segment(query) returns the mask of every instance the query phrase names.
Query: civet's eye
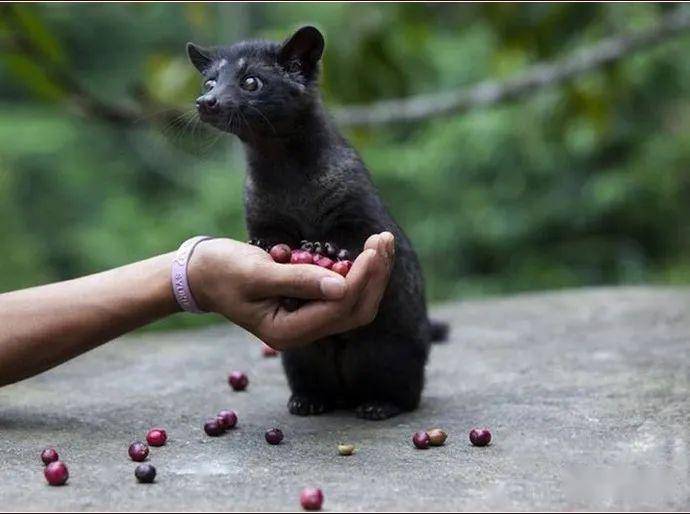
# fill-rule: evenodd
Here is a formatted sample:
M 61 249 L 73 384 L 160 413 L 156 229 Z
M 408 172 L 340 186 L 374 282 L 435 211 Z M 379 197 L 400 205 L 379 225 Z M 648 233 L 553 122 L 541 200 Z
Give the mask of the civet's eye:
M 205 92 L 206 91 L 209 91 L 215 87 L 216 83 L 216 81 L 212 79 L 205 81 L 203 88 L 204 87 Z
M 247 76 L 242 80 L 241 85 L 242 89 L 249 91 L 256 91 L 260 89 L 262 84 L 260 80 L 256 77 L 251 76 Z

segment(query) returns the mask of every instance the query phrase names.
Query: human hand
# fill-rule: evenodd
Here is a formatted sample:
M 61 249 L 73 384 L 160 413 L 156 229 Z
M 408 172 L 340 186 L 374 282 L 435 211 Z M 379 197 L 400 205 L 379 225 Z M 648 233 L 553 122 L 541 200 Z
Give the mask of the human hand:
M 256 247 L 229 239 L 213 239 L 200 243 L 193 254 L 188 267 L 190 286 L 197 302 L 203 309 L 221 314 L 252 333 L 274 348 L 281 350 L 299 346 L 332 334 L 347 331 L 371 322 L 375 317 L 390 276 L 394 258 L 394 237 L 389 231 L 369 237 L 362 252 L 354 262 L 346 278 L 325 268 L 307 264 L 278 264 L 264 251 Z M 293 312 L 289 312 L 280 306 L 282 297 L 292 297 L 312 300 Z

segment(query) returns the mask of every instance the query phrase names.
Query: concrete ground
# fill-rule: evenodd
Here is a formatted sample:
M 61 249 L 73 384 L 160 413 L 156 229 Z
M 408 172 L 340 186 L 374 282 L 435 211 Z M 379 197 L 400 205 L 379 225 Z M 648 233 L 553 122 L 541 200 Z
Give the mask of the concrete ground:
M 0 390 L 0 510 L 299 510 L 299 492 L 305 486 L 321 486 L 325 495 L 324 510 L 431 510 L 690 509 L 690 289 L 624 288 L 570 291 L 446 305 L 435 308 L 435 316 L 452 322 L 451 341 L 433 348 L 422 406 L 417 412 L 382 422 L 360 421 L 347 411 L 311 418 L 293 417 L 285 409 L 288 392 L 278 359 L 262 358 L 258 342 L 228 324 L 204 330 L 125 337 L 38 377 Z M 149 460 L 159 470 L 155 485 L 139 485 L 135 480 L 126 447 L 154 425 L 168 429 L 168 445 L 151 449 Z M 55 446 L 72 474 L 66 487 L 49 487 L 43 477 L 39 454 L 43 446 Z M 239 413 L 239 428 L 219 438 L 208 438 L 201 429 L 204 419 L 222 408 L 233 408 Z M 410 445 L 413 431 L 439 425 L 450 434 L 446 446 L 422 451 Z M 469 446 L 467 431 L 474 426 L 490 426 L 495 441 L 487 448 Z M 251 379 L 247 392 L 232 392 L 225 381 L 229 370 L 245 370 Z M 272 426 L 283 428 L 286 440 L 279 446 L 266 445 L 262 433 Z M 340 441 L 357 445 L 356 455 L 340 457 L 335 448 Z

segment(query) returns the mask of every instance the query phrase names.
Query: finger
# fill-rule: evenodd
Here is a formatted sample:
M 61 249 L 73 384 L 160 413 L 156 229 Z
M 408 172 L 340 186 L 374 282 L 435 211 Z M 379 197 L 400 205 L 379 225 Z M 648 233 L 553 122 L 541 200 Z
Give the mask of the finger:
M 380 236 L 379 234 L 373 234 L 366 240 L 363 248 L 364 250 L 369 249 L 377 250 L 378 244 L 378 243 Z
M 260 268 L 257 274 L 259 275 L 253 287 L 256 297 L 261 298 L 275 297 L 279 296 L 312 299 L 338 300 L 345 296 L 348 285 L 346 280 L 340 275 L 323 267 L 307 264 L 284 265 L 270 262 Z
M 389 232 L 384 232 L 379 236 L 377 251 L 377 256 L 371 268 L 370 277 L 364 290 L 355 308 L 354 317 L 366 323 L 372 321 L 377 313 L 379 306 L 387 287 L 394 262 L 394 256 L 395 250 L 394 241 L 394 236 Z
M 347 276 L 347 291 L 345 296 L 337 301 L 320 301 L 310 302 L 294 312 L 288 312 L 282 309 L 278 310 L 269 322 L 273 325 L 266 328 L 272 333 L 289 334 L 291 340 L 309 342 L 324 336 L 344 330 L 353 326 L 353 321 L 350 317 L 352 309 L 366 286 L 370 269 L 377 254 L 371 248 L 359 254 Z

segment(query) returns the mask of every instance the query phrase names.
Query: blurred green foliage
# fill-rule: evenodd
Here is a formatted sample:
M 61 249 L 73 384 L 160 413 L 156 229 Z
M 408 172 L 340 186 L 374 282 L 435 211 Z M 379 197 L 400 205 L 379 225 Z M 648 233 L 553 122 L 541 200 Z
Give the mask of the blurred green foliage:
M 100 100 L 135 109 L 142 96 L 157 105 L 190 109 L 200 84 L 183 51 L 186 40 L 207 44 L 228 43 L 248 36 L 282 39 L 304 22 L 318 25 L 327 37 L 322 88 L 328 105 L 344 105 L 446 90 L 490 78 L 509 77 L 538 60 L 553 59 L 616 32 L 649 26 L 673 6 L 652 4 L 273 4 L 6 4 L 0 18 L 0 244 L 2 255 L 1 291 L 78 276 L 171 250 L 191 234 L 212 233 L 245 239 L 242 202 L 243 158 L 241 146 L 227 136 L 208 135 L 189 119 L 165 120 L 165 109 L 146 113 L 134 128 L 77 114 L 80 98 L 64 84 L 69 76 Z M 404 126 L 384 126 L 346 131 L 367 162 L 385 200 L 416 245 L 426 272 L 430 299 L 435 300 L 547 288 L 648 282 L 678 284 L 690 281 L 690 37 L 685 35 L 561 86 L 536 92 L 528 99 L 451 118 Z M 8 42 L 19 35 L 35 53 Z

